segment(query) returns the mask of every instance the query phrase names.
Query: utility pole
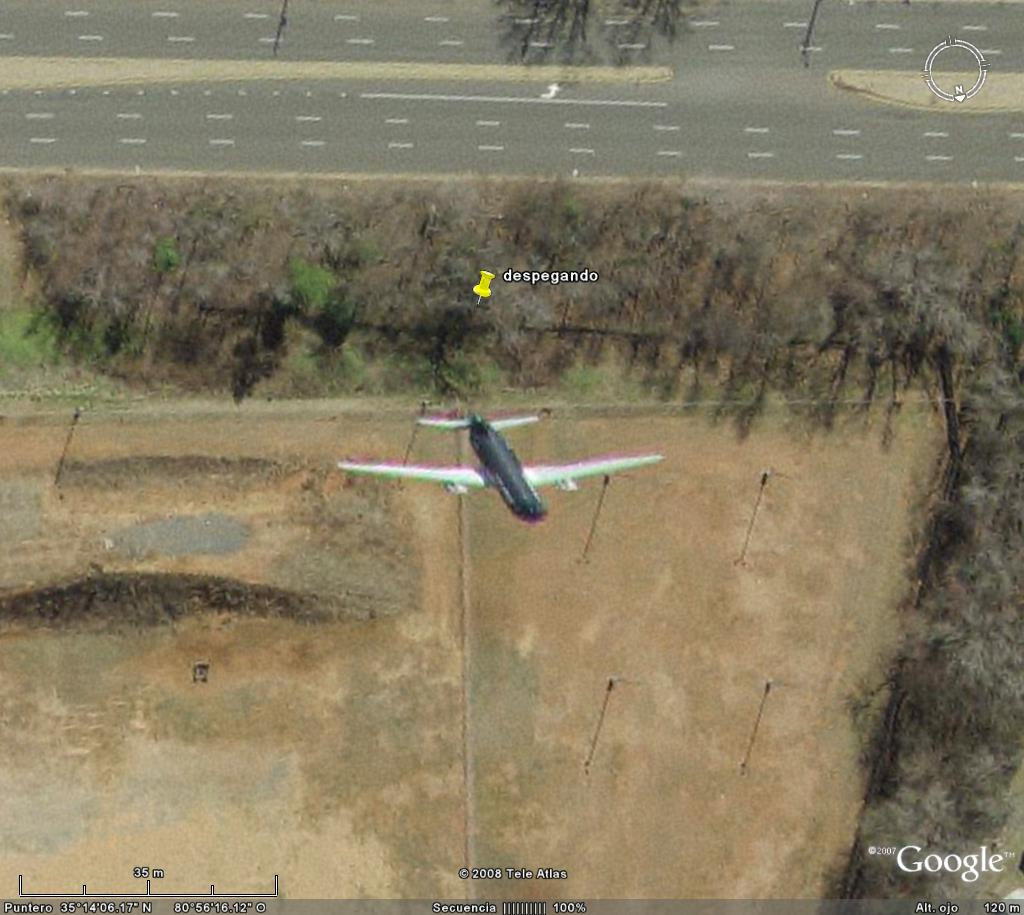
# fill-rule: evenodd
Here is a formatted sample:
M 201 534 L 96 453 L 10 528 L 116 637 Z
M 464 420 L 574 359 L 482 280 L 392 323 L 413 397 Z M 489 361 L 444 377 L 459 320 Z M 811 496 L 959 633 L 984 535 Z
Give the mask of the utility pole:
M 280 43 L 284 30 L 287 25 L 287 10 L 289 0 L 282 0 L 282 6 L 277 30 L 273 47 L 273 55 L 276 59 Z

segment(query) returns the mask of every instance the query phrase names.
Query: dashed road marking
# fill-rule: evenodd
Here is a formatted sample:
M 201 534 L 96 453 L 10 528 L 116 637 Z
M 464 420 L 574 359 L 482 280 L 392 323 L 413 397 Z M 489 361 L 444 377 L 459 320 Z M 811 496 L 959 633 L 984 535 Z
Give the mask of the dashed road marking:
M 1002 51 L 999 49 L 980 49 L 982 55 L 989 56 L 998 56 L 1002 54 Z
M 783 23 L 783 28 L 796 29 L 803 29 L 807 27 L 808 23 L 799 21 L 788 21 Z
M 774 152 L 768 151 L 755 151 L 753 152 L 748 152 L 747 157 L 752 159 L 769 158 L 774 158 Z
M 590 124 L 583 122 L 564 122 L 564 128 L 569 129 L 590 129 Z
M 1021 156 L 1017 155 L 1015 156 L 1014 157 L 1014 161 L 1017 162 L 1024 162 L 1024 156 Z
M 302 123 L 319 122 L 322 120 L 322 116 L 305 115 L 300 115 L 295 117 L 295 121 Z
M 129 120 L 137 120 L 142 119 L 143 115 L 137 112 L 127 112 L 125 113 L 117 113 L 116 116 L 118 119 Z
M 721 24 L 719 20 L 692 20 L 689 25 L 698 28 L 712 28 L 717 27 Z M 629 20 L 624 20 L 621 24 L 627 24 Z
M 244 18 L 252 20 L 261 20 L 270 18 L 268 13 L 247 12 L 243 14 Z
M 988 28 L 987 25 L 981 24 L 970 24 L 962 26 L 962 31 L 970 31 L 974 32 L 987 31 Z
M 749 126 L 744 128 L 744 132 L 750 134 L 766 134 L 770 132 L 770 127 L 753 126 Z
M 230 113 L 207 113 L 205 117 L 210 120 L 233 120 L 234 115 Z
M 643 43 L 621 43 L 617 46 L 621 50 L 641 50 L 646 49 L 647 45 Z
M 236 141 L 232 138 L 213 138 L 209 140 L 209 145 L 214 146 L 234 146 Z
M 500 126 L 501 121 L 489 120 L 476 120 L 476 126 L 495 127 Z
M 570 148 L 569 152 L 573 154 L 590 155 L 594 155 L 596 151 L 592 148 Z
M 836 136 L 851 137 L 860 135 L 861 131 L 857 129 L 838 128 L 832 130 L 832 134 Z
M 437 101 L 515 103 L 553 105 L 572 105 L 610 107 L 665 108 L 669 103 L 656 101 L 593 99 L 569 99 L 507 96 L 455 95 L 420 93 L 363 92 L 358 97 L 366 99 L 398 100 L 407 101 Z
M 727 44 L 708 44 L 708 51 L 731 51 L 735 50 L 735 46 Z
M 439 46 L 460 46 L 466 43 L 462 40 L 454 39 L 446 39 L 439 41 Z
M 103 35 L 91 35 L 79 35 L 77 40 L 84 41 L 88 41 L 92 42 L 103 41 Z
M 656 154 L 657 156 L 670 157 L 681 157 L 683 152 L 676 150 L 659 150 Z
M 478 145 L 478 151 L 504 151 L 505 147 L 502 145 Z
M 168 36 L 167 41 L 174 43 L 191 43 L 196 40 L 194 36 Z
M 346 43 L 350 44 L 361 45 L 370 45 L 374 44 L 374 39 L 370 38 L 350 38 L 346 39 Z
M 836 159 L 841 160 L 859 160 L 863 158 L 863 154 L 849 153 L 841 153 L 836 155 Z
M 875 30 L 900 30 L 901 28 L 900 24 L 886 23 L 879 23 L 875 24 Z
M 923 137 L 928 138 L 946 138 L 949 136 L 948 132 L 942 131 L 927 131 L 923 133 Z
M 129 145 L 143 145 L 147 143 L 147 138 L 122 138 L 118 141 L 122 144 Z
M 179 18 L 179 13 L 174 11 L 155 11 L 151 14 L 153 18 Z
M 84 10 L 68 10 L 64 12 L 64 16 L 70 18 L 83 18 L 89 16 L 89 12 Z
M 928 161 L 938 162 L 951 161 L 954 157 L 950 155 L 926 155 L 925 158 Z
M 0 40 L 11 40 L 15 37 L 13 33 L 0 33 Z
M 655 124 L 652 128 L 656 131 L 664 131 L 668 132 L 675 131 L 679 131 L 681 128 L 677 125 L 671 125 Z
M 33 120 L 46 120 L 55 118 L 55 114 L 51 112 L 39 112 L 37 113 L 28 113 L 25 115 L 26 119 Z
M 892 47 L 887 50 L 891 54 L 910 54 L 914 53 L 914 49 L 906 47 Z
M 530 47 L 539 48 L 550 48 L 554 46 L 553 42 L 547 41 L 530 41 L 529 44 Z
M 337 14 L 333 17 L 335 21 L 359 21 L 359 14 Z
M 404 125 L 409 123 L 409 120 L 406 118 L 386 118 L 385 121 L 386 124 Z
M 304 140 L 299 144 L 304 147 L 321 147 L 325 145 L 325 140 Z
M 446 23 L 450 21 L 448 16 L 426 16 L 423 20 L 427 22 L 442 23 Z
M 414 147 L 414 144 L 411 142 L 388 142 L 388 149 L 410 149 Z
M 38 144 L 51 144 L 57 142 L 56 138 L 50 137 L 33 137 L 29 139 L 29 143 Z
M 1008 137 L 1015 139 L 1024 139 L 1024 132 L 1010 132 Z

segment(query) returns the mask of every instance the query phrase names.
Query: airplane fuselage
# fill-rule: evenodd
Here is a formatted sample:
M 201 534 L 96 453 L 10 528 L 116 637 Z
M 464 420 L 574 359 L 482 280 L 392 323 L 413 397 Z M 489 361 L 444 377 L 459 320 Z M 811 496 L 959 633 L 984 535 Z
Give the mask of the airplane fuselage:
M 521 463 L 503 436 L 479 416 L 472 416 L 470 420 L 469 432 L 470 444 L 481 464 L 489 485 L 496 489 L 507 506 L 518 518 L 529 522 L 542 521 L 548 510 L 534 488 L 526 478 Z

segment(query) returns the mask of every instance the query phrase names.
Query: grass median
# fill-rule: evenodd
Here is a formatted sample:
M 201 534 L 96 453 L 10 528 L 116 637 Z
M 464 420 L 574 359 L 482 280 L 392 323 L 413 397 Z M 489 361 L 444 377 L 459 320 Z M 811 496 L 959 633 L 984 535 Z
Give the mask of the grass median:
M 829 82 L 839 90 L 857 93 L 877 102 L 934 111 L 963 114 L 1024 112 L 1024 73 L 989 73 L 984 86 L 976 96 L 963 104 L 950 103 L 935 96 L 927 87 L 920 71 L 874 70 L 831 70 Z M 950 87 L 960 84 L 970 88 L 977 80 L 977 71 L 942 74 L 941 85 Z

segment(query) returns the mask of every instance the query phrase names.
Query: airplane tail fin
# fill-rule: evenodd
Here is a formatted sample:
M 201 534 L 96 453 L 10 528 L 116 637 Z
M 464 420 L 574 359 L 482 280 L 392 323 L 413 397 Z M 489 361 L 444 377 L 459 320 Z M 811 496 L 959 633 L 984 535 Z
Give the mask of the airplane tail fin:
M 416 419 L 418 424 L 434 428 L 449 430 L 458 430 L 468 428 L 471 424 L 471 418 L 428 417 Z M 539 421 L 540 417 L 536 415 L 513 417 L 488 421 L 490 426 L 496 430 L 506 429 Z

